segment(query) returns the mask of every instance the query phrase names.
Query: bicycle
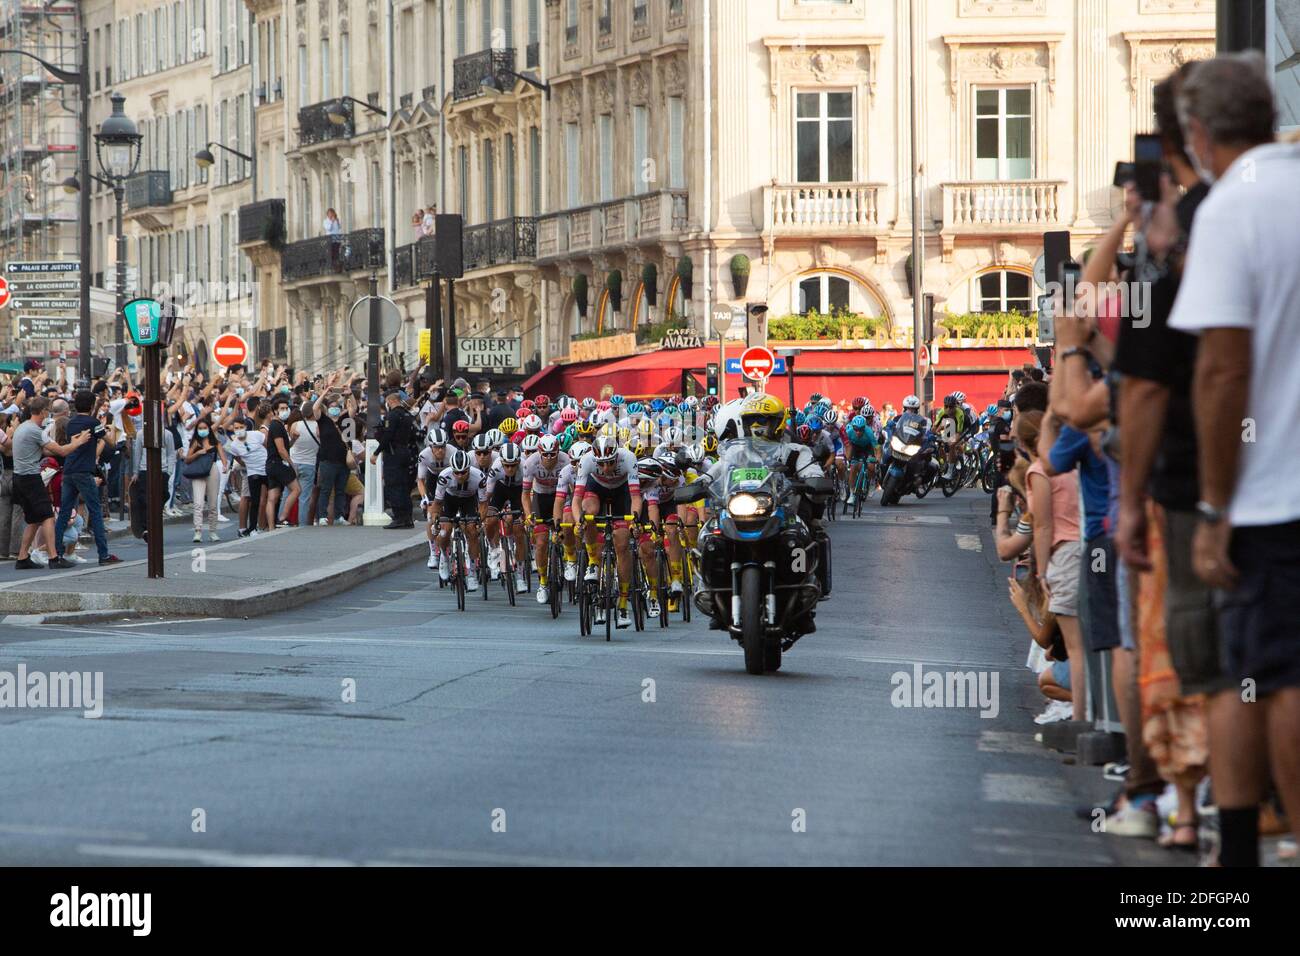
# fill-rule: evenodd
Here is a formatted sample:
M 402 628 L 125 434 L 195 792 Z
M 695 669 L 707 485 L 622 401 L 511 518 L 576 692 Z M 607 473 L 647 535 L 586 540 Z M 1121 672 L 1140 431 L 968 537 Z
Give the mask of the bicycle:
M 468 549 L 468 539 L 464 529 L 465 525 L 480 521 L 478 516 L 459 515 L 449 518 L 438 518 L 452 523 L 450 540 L 451 560 L 449 585 L 453 587 L 456 594 L 457 608 L 460 612 L 465 610 L 465 598 L 466 592 L 465 583 L 467 570 L 466 565 Z M 485 562 L 480 561 L 478 572 L 481 579 L 482 567 Z M 440 587 L 445 586 L 440 577 Z
M 502 555 L 500 573 L 500 578 L 510 606 L 516 606 L 517 590 L 515 576 L 518 560 L 516 552 L 517 544 L 513 534 L 508 532 L 506 526 L 509 521 L 522 520 L 524 511 L 515 509 L 504 509 L 494 512 L 500 523 L 499 537 Z M 525 584 L 531 587 L 531 579 L 526 575 Z M 530 558 L 525 553 L 525 569 Z
M 611 642 L 617 613 L 618 590 L 617 555 L 613 531 L 616 518 L 608 515 L 584 515 L 585 522 L 601 533 L 603 538 L 599 559 L 597 581 L 585 583 L 579 606 L 585 610 L 580 616 L 580 630 L 584 636 L 591 633 L 594 620 L 594 611 L 598 605 L 603 612 L 606 640 Z M 634 517 L 629 515 L 620 520 L 629 521 Z M 585 619 L 585 631 L 582 627 Z
M 853 515 L 854 519 L 860 518 L 864 500 L 876 484 L 868 474 L 868 464 L 875 466 L 877 460 L 873 458 L 864 460 L 858 471 L 853 493 L 854 497 Z
M 646 527 L 651 539 L 652 559 L 657 571 L 655 592 L 659 608 L 659 623 L 661 628 L 668 628 L 670 621 L 669 603 L 670 593 L 669 588 L 670 568 L 664 538 L 659 528 L 651 524 Z M 649 591 L 648 585 L 645 592 L 648 597 Z

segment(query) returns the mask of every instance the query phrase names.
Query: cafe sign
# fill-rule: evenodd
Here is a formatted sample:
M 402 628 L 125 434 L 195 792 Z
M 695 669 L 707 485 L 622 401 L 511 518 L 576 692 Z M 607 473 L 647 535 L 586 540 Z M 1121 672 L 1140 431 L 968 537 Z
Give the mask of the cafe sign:
M 463 337 L 457 339 L 457 364 L 458 368 L 486 370 L 499 369 L 517 369 L 521 367 L 521 337 Z
M 664 349 L 677 350 L 703 347 L 703 342 L 699 334 L 693 330 L 687 329 L 671 329 L 666 331 L 660 345 Z

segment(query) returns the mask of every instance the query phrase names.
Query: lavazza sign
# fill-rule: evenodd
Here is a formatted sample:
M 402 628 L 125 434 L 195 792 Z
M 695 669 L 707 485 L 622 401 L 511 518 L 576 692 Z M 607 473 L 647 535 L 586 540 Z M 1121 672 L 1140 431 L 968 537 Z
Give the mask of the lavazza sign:
M 457 338 L 458 367 L 469 369 L 517 369 L 521 367 L 521 338 L 516 337 Z

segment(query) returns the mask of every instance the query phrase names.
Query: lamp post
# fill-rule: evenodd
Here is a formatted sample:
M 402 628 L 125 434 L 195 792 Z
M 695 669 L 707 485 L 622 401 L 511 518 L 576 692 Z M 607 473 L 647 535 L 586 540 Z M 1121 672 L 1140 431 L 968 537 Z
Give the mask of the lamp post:
M 89 386 L 92 375 L 91 348 L 90 275 L 91 262 L 90 211 L 90 195 L 88 190 L 80 190 L 77 177 L 71 177 L 63 182 L 64 191 L 71 193 L 79 192 L 79 298 L 78 377 Z M 80 40 L 80 71 L 68 71 L 24 50 L 10 48 L 0 49 L 0 53 L 15 53 L 34 60 L 61 81 L 78 84 L 79 116 L 78 142 L 80 181 L 88 183 L 91 177 L 89 159 L 89 108 L 90 94 L 88 56 L 89 32 L 83 29 Z
M 116 310 L 114 338 L 116 364 L 124 364 L 125 350 L 123 331 L 126 277 L 126 240 L 123 227 L 123 215 L 125 183 L 135 172 L 140 161 L 142 136 L 131 119 L 124 112 L 125 96 L 115 91 L 110 97 L 112 111 L 94 135 L 97 161 L 106 181 L 113 190 L 115 202 L 116 252 Z
M 242 152 L 216 142 L 208 142 L 204 148 L 195 152 L 194 159 L 197 165 L 203 169 L 211 168 L 216 162 L 215 156 L 211 151 L 214 147 L 236 156 L 252 165 L 254 161 L 253 157 Z

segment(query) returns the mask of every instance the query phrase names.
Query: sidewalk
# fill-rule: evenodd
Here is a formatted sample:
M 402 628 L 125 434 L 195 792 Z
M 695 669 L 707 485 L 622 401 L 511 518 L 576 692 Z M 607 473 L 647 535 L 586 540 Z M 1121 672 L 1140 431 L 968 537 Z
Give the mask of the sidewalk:
M 0 614 L 39 615 L 69 612 L 115 612 L 244 618 L 301 606 L 325 594 L 335 594 L 427 556 L 427 544 L 423 531 L 391 532 L 382 528 L 349 526 L 282 529 L 252 538 L 210 544 L 173 545 L 164 555 L 164 579 L 148 579 L 146 560 L 135 560 L 105 567 L 92 566 L 76 570 L 31 572 L 32 577 L 0 585 Z

